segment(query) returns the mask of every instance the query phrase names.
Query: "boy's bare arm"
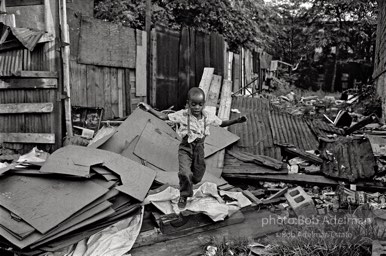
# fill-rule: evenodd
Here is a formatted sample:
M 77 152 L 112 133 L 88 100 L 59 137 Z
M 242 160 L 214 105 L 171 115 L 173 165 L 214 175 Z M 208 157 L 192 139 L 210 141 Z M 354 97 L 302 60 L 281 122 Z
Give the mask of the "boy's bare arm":
M 238 123 L 242 123 L 247 121 L 247 120 L 246 116 L 242 116 L 236 119 L 228 120 L 221 121 L 223 122 L 221 124 L 220 127 L 225 127 Z
M 148 112 L 162 120 L 167 120 L 169 119 L 167 114 L 163 113 L 152 108 L 149 104 L 142 102 L 140 102 L 137 106 L 144 110 Z

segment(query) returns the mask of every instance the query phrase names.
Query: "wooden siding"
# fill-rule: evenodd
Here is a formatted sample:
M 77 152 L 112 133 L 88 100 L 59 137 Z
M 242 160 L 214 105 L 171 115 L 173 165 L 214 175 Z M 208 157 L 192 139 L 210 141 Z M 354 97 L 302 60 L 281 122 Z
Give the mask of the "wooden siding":
M 131 69 L 99 66 L 80 64 L 73 60 L 70 63 L 71 102 L 73 106 L 95 107 L 104 108 L 104 120 L 122 117 L 129 115 L 138 102 L 144 100 L 144 97 L 136 97 L 135 92 L 135 70 Z
M 374 66 L 374 72 L 373 76 L 376 80 L 377 90 L 378 94 L 382 97 L 382 107 L 383 119 L 386 120 L 386 1 L 378 1 L 379 6 L 378 7 L 378 22 L 377 31 L 376 48 Z

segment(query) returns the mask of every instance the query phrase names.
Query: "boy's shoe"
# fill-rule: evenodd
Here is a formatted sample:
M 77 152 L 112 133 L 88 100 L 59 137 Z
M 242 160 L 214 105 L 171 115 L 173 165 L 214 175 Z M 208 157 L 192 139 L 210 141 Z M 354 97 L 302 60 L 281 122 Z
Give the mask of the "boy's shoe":
M 184 209 L 186 207 L 187 203 L 187 197 L 181 196 L 179 199 L 178 203 L 178 207 L 181 209 Z

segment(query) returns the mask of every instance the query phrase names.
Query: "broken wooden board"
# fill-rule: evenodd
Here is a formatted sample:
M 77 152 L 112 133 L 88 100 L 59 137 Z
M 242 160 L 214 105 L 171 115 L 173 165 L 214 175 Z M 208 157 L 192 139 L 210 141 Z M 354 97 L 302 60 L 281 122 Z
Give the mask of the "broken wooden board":
M 180 141 L 163 132 L 152 124 L 151 122 L 148 122 L 144 129 L 134 150 L 134 154 L 167 172 L 178 172 L 178 148 Z
M 208 216 L 202 213 L 191 213 L 187 214 L 183 212 L 179 215 L 175 214 L 161 215 L 156 217 L 156 222 L 159 223 L 160 227 L 162 233 L 168 235 L 173 235 L 175 236 L 190 233 L 196 229 L 204 228 L 205 226 L 214 225 L 218 228 L 223 226 L 236 224 L 244 221 L 244 215 L 239 211 L 235 213 L 235 214 L 221 222 L 218 222 L 219 226 Z
M 61 179 L 61 180 L 49 178 L 31 177 L 14 175 L 0 179 L 0 204 L 5 208 L 14 213 L 40 232 L 44 234 L 99 197 L 108 192 L 108 190 L 98 185 L 91 181 L 72 181 Z M 57 207 L 52 207 L 54 205 Z
M 227 174 L 223 172 L 223 178 L 232 178 L 263 181 L 280 182 L 288 183 L 316 185 L 334 186 L 338 185 L 338 182 L 332 179 L 322 176 L 318 175 L 298 174 L 292 174 L 284 175 L 280 174 L 276 175 L 268 174 L 270 175 L 258 175 L 238 174 Z
M 249 176 L 258 175 L 268 175 L 266 174 L 275 175 L 280 175 L 287 174 L 288 170 L 285 164 L 281 162 L 281 168 L 279 169 L 275 169 L 253 163 L 245 162 L 233 157 L 230 154 L 226 156 L 225 165 L 223 169 L 223 175 L 228 175 L 232 174 L 239 175 L 237 174 L 244 175 L 251 175 Z
M 216 114 L 216 110 L 220 93 L 221 83 L 222 77 L 217 75 L 213 75 L 213 79 L 212 79 L 210 87 L 207 95 L 206 96 L 205 110 L 215 115 Z
M 279 222 L 273 221 L 264 226 L 263 219 L 277 218 L 277 215 L 265 210 L 261 211 L 253 211 L 243 212 L 244 217 L 244 221 L 240 223 L 236 223 L 232 225 L 227 225 L 220 227 L 216 227 L 216 225 L 222 225 L 221 222 L 188 232 L 181 235 L 174 236 L 170 235 L 160 235 L 159 233 L 151 232 L 141 233 L 133 246 L 133 249 L 129 252 L 134 256 L 140 255 L 143 256 L 153 255 L 156 251 L 158 256 L 181 255 L 197 255 L 201 252 L 203 247 L 212 239 L 219 241 L 235 239 L 242 237 L 251 237 L 256 238 L 266 236 L 283 230 L 283 226 L 276 224 Z
M 59 79 L 51 78 L 1 78 L 0 81 L 0 90 L 3 89 L 53 89 L 57 88 L 58 80 Z
M 79 42 L 79 52 L 78 61 L 79 63 L 112 67 L 130 68 L 135 69 L 136 65 L 136 43 L 135 30 L 128 27 L 102 21 L 97 19 L 87 18 L 84 15 L 81 20 L 81 26 Z
M 386 137 L 373 135 L 366 134 L 366 136 L 369 140 L 374 154 L 374 156 L 386 156 Z
M 299 157 L 305 160 L 314 164 L 321 165 L 323 162 L 323 160 L 317 156 L 313 154 L 303 151 L 295 147 L 282 147 L 282 154 L 285 156 L 295 157 Z
M 204 91 L 205 95 L 208 95 L 209 89 L 213 78 L 214 68 L 206 67 L 205 66 L 203 73 L 199 86 L 199 88 L 200 88 Z

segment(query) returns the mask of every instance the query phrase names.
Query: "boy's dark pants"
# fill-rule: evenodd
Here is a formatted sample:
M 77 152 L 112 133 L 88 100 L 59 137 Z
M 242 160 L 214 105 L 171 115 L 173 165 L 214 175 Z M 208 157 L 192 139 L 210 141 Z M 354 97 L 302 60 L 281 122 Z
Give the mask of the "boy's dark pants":
M 204 139 L 197 139 L 191 143 L 188 143 L 186 136 L 181 142 L 179 146 L 178 156 L 179 162 L 179 173 L 178 173 L 180 189 L 180 197 L 189 197 L 193 196 L 193 185 L 199 183 L 202 179 L 205 172 L 206 167 L 204 159 Z

